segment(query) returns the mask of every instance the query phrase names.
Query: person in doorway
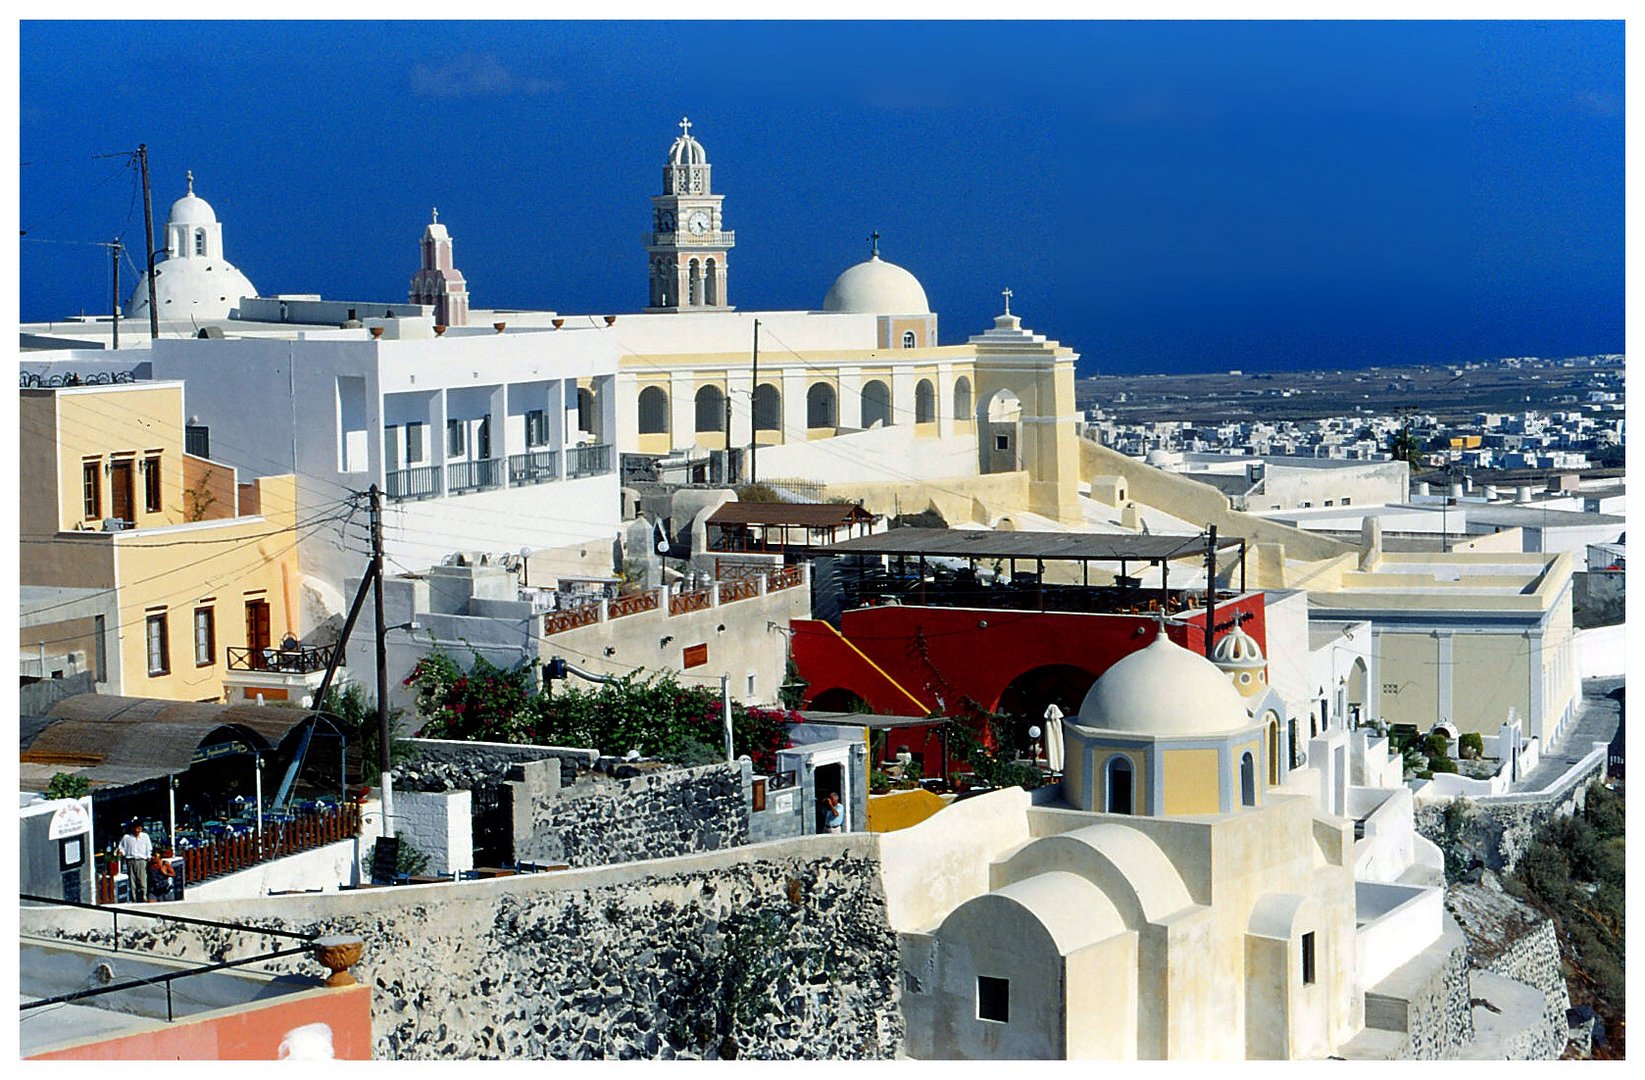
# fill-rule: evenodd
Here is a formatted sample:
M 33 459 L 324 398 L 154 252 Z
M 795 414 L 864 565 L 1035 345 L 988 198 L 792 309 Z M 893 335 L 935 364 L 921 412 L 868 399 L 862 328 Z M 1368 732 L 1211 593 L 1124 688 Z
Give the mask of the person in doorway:
M 141 822 L 134 820 L 119 843 L 119 854 L 128 878 L 132 902 L 148 902 L 148 863 L 153 853 L 151 841 L 145 833 Z
M 836 792 L 830 792 L 826 799 L 825 828 L 828 833 L 841 833 L 844 827 L 845 819 L 844 809 Z

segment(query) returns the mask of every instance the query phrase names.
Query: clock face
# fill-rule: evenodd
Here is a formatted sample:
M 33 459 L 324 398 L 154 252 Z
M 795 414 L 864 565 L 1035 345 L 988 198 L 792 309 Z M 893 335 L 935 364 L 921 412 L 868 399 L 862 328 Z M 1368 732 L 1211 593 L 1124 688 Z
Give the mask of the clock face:
M 695 211 L 688 220 L 688 227 L 691 233 L 698 235 L 706 233 L 710 229 L 711 219 L 705 211 Z

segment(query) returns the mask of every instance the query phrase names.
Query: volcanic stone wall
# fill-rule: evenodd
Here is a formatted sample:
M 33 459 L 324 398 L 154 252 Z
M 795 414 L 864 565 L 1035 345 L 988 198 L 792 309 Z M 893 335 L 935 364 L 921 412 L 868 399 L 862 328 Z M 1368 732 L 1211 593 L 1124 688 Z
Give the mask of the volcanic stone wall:
M 355 976 L 372 984 L 374 1056 L 388 1059 L 573 1058 L 891 1058 L 903 1047 L 904 1031 L 897 1007 L 897 950 L 878 876 L 875 837 L 849 835 L 815 837 L 636 866 L 616 866 L 472 882 L 186 906 L 190 915 L 283 929 L 360 935 L 367 943 Z M 121 946 L 211 961 L 289 946 L 290 940 L 207 927 L 122 920 Z M 105 913 L 55 911 L 45 916 L 21 911 L 24 931 L 107 943 L 110 923 Z M 278 970 L 322 974 L 314 961 L 298 956 L 269 963 Z

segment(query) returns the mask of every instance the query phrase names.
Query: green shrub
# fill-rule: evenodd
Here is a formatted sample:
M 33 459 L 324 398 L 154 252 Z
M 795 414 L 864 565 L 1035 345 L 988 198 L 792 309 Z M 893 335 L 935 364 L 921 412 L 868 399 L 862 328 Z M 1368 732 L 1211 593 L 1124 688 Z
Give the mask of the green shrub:
M 89 791 L 90 785 L 87 779 L 77 774 L 58 772 L 52 776 L 45 793 L 47 799 L 76 799 L 84 797 Z
M 1446 773 L 1454 774 L 1458 772 L 1457 763 L 1452 759 L 1443 755 L 1429 757 L 1429 770 L 1431 774 Z
M 1431 758 L 1436 757 L 1445 757 L 1449 755 L 1450 740 L 1446 735 L 1440 732 L 1434 732 L 1422 739 L 1421 746 L 1424 752 Z
M 1465 758 L 1476 759 L 1483 755 L 1483 736 L 1477 732 L 1465 732 L 1459 738 L 1460 755 Z

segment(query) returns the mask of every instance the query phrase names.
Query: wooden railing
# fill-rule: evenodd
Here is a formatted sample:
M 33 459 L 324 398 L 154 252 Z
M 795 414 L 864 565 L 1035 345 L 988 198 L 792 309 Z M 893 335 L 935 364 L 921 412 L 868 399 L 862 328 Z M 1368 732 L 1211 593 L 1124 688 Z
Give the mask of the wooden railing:
M 648 591 L 643 593 L 628 596 L 609 601 L 607 611 L 610 619 L 656 609 L 659 605 L 656 592 Z
M 669 612 L 671 616 L 709 608 L 711 599 L 709 590 L 698 590 L 678 593 L 670 598 Z
M 802 582 L 801 569 L 796 566 L 786 568 L 772 575 L 769 580 L 768 587 L 768 592 L 776 591 L 797 586 Z
M 550 635 L 597 622 L 599 618 L 599 605 L 596 603 L 566 610 L 547 613 L 544 617 L 544 636 Z
M 754 597 L 758 594 L 758 587 L 756 581 L 749 579 L 744 579 L 739 581 L 721 583 L 720 600 L 723 604 Z

